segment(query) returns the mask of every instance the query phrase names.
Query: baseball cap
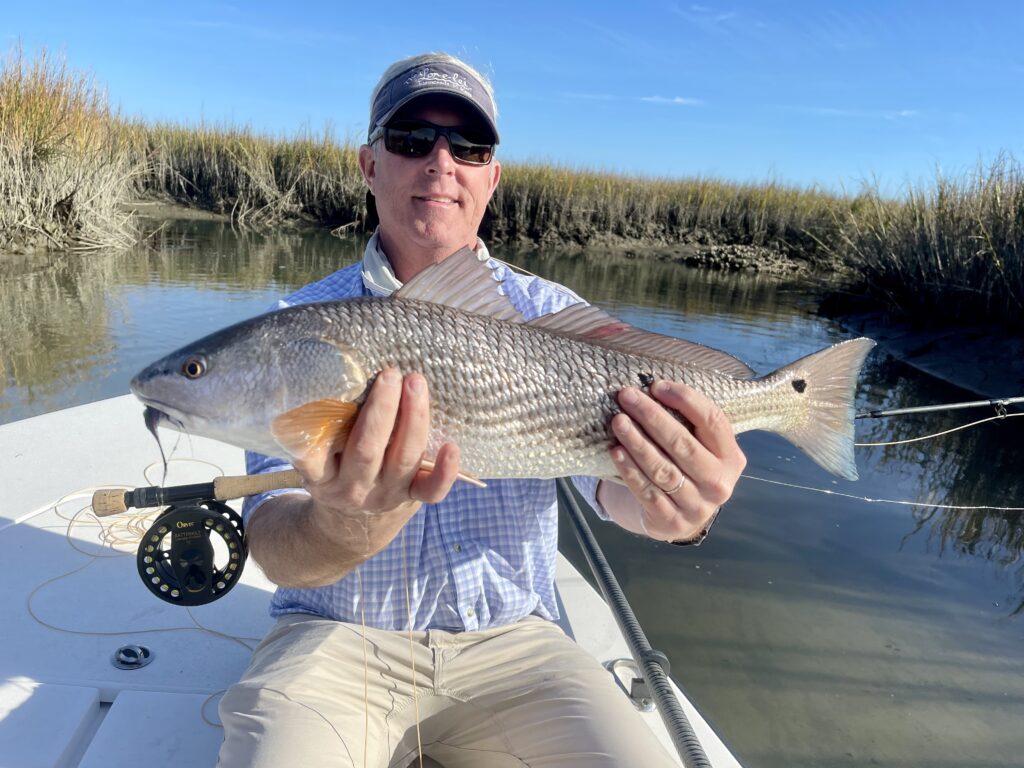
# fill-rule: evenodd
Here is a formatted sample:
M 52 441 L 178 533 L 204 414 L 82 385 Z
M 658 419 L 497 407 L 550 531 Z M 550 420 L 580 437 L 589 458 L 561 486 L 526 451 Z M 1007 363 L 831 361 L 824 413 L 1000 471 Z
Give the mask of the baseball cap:
M 369 132 L 391 120 L 399 109 L 416 98 L 430 94 L 444 94 L 459 98 L 475 108 L 493 134 L 495 143 L 499 142 L 494 104 L 487 88 L 471 71 L 452 61 L 429 61 L 416 64 L 398 73 L 380 88 L 371 108 Z

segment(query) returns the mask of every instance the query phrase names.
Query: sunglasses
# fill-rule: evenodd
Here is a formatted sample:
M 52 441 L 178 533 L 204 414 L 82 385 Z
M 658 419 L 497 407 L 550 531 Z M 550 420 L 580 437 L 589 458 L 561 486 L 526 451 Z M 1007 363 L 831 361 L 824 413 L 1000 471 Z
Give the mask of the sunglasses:
M 421 120 L 398 120 L 375 129 L 368 138 L 371 144 L 383 135 L 386 150 L 392 153 L 407 157 L 424 157 L 431 153 L 439 137 L 444 136 L 448 142 L 452 156 L 459 162 L 471 165 L 485 165 L 489 163 L 493 155 L 495 144 L 480 136 L 467 136 L 469 129 L 463 126 L 445 127 Z

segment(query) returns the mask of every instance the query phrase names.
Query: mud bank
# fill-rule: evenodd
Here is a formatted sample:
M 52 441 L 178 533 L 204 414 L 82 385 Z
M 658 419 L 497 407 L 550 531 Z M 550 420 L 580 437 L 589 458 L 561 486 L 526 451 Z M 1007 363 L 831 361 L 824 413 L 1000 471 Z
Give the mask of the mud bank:
M 822 259 L 816 253 L 813 259 L 779 246 L 766 246 L 716 242 L 707 238 L 686 242 L 667 242 L 662 238 L 630 239 L 597 234 L 584 242 L 573 241 L 563 242 L 551 237 L 540 243 L 525 241 L 506 242 L 496 241 L 495 244 L 513 252 L 536 252 L 550 249 L 569 254 L 585 251 L 590 258 L 649 260 L 673 263 L 687 266 L 756 273 L 784 278 L 790 278 L 835 276 L 848 268 L 830 259 Z
M 988 399 L 1018 396 L 1024 394 L 1024 337 L 1011 334 L 1003 327 L 992 325 L 941 327 L 895 320 L 886 313 L 878 311 L 863 311 L 855 313 L 828 314 L 853 334 L 867 336 L 877 341 L 882 348 L 899 360 L 921 371 Z
M 190 220 L 213 221 L 230 221 L 230 215 L 209 210 L 187 206 L 168 197 L 152 196 L 135 200 L 127 207 L 143 218 L 159 220 Z

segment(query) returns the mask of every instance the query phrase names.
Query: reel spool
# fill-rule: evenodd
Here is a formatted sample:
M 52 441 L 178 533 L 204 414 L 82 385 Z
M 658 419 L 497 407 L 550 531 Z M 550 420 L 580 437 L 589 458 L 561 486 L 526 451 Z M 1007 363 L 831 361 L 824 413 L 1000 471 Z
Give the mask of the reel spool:
M 243 521 L 236 512 L 221 502 L 205 499 L 169 506 L 156 520 L 143 537 L 137 552 L 137 569 L 146 587 L 158 598 L 175 605 L 194 606 L 206 604 L 225 595 L 239 581 L 247 556 L 247 550 L 243 536 Z

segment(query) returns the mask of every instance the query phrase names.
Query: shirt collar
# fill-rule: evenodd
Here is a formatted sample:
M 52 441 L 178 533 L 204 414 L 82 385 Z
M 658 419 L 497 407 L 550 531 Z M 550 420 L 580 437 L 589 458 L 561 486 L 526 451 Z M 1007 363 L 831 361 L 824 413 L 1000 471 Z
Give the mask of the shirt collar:
M 365 248 L 362 264 L 362 278 L 364 286 L 371 295 L 380 297 L 387 296 L 402 287 L 403 283 L 397 279 L 387 256 L 380 247 L 379 226 L 369 240 Z M 480 262 L 485 262 L 490 258 L 488 250 L 482 240 L 478 238 L 474 250 Z

